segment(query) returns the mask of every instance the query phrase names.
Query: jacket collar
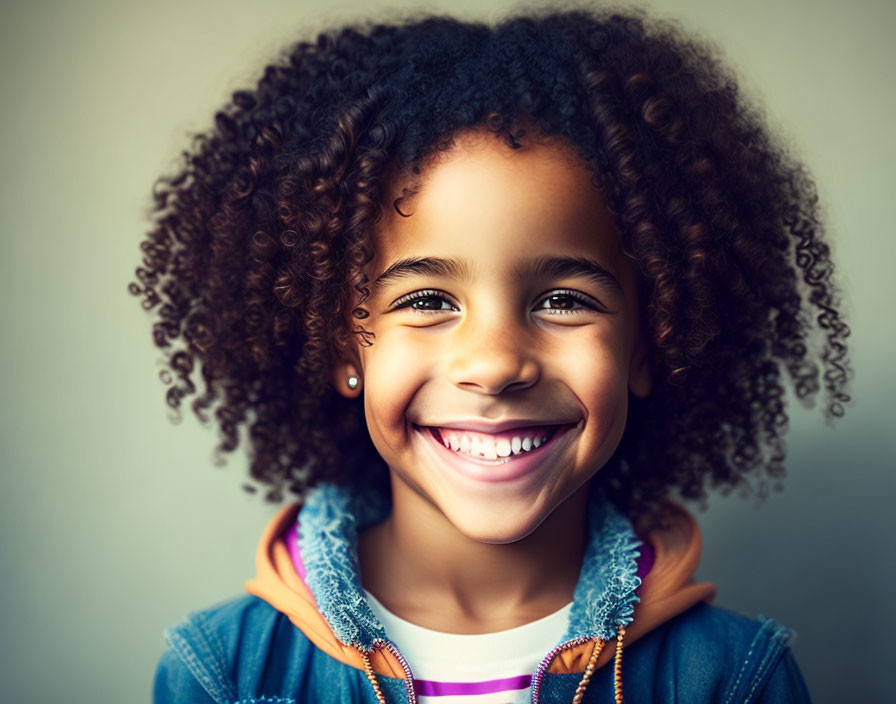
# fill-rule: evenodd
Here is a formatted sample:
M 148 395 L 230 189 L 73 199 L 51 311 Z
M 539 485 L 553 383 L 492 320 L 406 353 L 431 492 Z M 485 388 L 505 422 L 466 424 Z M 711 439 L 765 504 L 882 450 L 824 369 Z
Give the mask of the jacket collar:
M 372 650 L 376 641 L 387 639 L 385 629 L 375 616 L 364 596 L 358 559 L 358 535 L 361 530 L 386 518 L 391 508 L 387 499 L 374 490 L 354 490 L 334 484 L 321 484 L 309 492 L 297 518 L 300 527 L 298 544 L 305 570 L 304 581 L 313 595 L 320 613 L 340 643 L 366 651 Z M 588 536 L 583 564 L 574 594 L 567 630 L 561 642 L 580 637 L 598 637 L 604 640 L 612 639 L 620 626 L 626 626 L 631 622 L 641 580 L 637 575 L 637 560 L 641 543 L 628 519 L 597 488 L 590 492 L 588 507 Z
M 371 643 L 383 629 L 369 610 L 359 580 L 357 537 L 360 529 L 386 517 L 390 509 L 383 497 L 363 491 L 356 494 L 336 487 L 322 486 L 308 495 L 305 508 L 296 503 L 284 506 L 270 521 L 260 539 L 256 556 L 256 577 L 246 582 L 246 589 L 285 615 L 314 645 L 338 661 L 363 670 L 370 664 L 378 674 L 405 679 L 408 674 L 403 662 L 388 648 L 372 649 L 364 661 L 364 646 Z M 596 636 L 606 636 L 616 623 L 627 623 L 625 642 L 630 644 L 700 601 L 711 601 L 716 593 L 713 584 L 694 582 L 694 573 L 700 560 L 701 538 L 698 524 L 686 509 L 670 501 L 664 527 L 645 525 L 635 531 L 653 548 L 653 564 L 640 585 L 631 565 L 639 550 L 629 524 L 612 506 L 602 509 L 603 498 L 596 494 L 589 506 L 589 541 L 565 639 L 585 633 L 575 646 L 556 650 L 549 673 L 583 672 L 588 664 L 592 641 L 586 635 L 593 630 Z M 610 640 L 595 664 L 600 668 L 614 657 L 615 650 Z M 305 555 L 312 569 L 303 566 L 295 528 L 301 523 Z M 319 597 L 312 593 L 307 580 L 313 583 Z M 323 616 L 319 602 L 323 602 L 328 617 Z

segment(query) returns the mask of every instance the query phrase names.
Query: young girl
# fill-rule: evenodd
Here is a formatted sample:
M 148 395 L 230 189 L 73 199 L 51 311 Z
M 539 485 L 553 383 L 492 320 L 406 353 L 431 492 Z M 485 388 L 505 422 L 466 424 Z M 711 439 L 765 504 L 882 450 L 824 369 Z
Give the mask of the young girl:
M 708 487 L 765 489 L 783 475 L 784 375 L 804 401 L 824 390 L 826 415 L 839 416 L 847 399 L 846 327 L 840 315 L 811 182 L 743 103 L 731 77 L 704 48 L 671 27 L 612 13 L 575 11 L 517 17 L 493 27 L 441 18 L 343 29 L 297 45 L 216 115 L 215 130 L 198 136 L 179 173 L 161 180 L 156 192 L 156 216 L 132 290 L 155 315 L 154 336 L 177 379 L 167 391 L 173 409 L 195 391 L 194 364 L 205 386 L 191 404 L 202 419 L 212 407 L 228 452 L 247 429 L 252 477 L 278 502 L 287 490 L 302 499 L 280 510 L 262 537 L 249 596 L 194 614 L 172 630 L 155 681 L 155 702 L 606 702 L 805 702 L 809 697 L 780 625 L 709 606 L 715 588 L 692 580 L 701 549 L 697 523 L 672 497 L 700 498 Z

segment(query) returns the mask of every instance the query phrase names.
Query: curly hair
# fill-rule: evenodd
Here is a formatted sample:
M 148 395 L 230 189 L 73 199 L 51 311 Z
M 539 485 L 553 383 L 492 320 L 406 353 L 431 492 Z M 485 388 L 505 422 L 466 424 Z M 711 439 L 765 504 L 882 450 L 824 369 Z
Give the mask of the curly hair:
M 825 419 L 843 415 L 851 373 L 845 341 L 850 332 L 842 317 L 812 180 L 741 96 L 733 76 L 705 44 L 682 33 L 674 24 L 651 21 L 639 14 L 577 10 L 512 16 L 493 26 L 436 16 L 340 28 L 293 46 L 265 69 L 254 90 L 239 90 L 215 116 L 214 128 L 196 135 L 177 172 L 159 179 L 154 189 L 153 226 L 141 245 L 143 260 L 129 289 L 154 316 L 153 341 L 166 352 L 167 402 L 177 416 L 182 400 L 195 393 L 191 409 L 207 424 L 212 410 L 220 430 L 219 452 L 232 452 L 246 429 L 251 478 L 267 486 L 266 500 L 281 501 L 285 490 L 299 495 L 320 480 L 385 482 L 389 472 L 368 437 L 361 402 L 342 398 L 328 382 L 335 357 L 364 329 L 347 316 L 354 297 L 367 295 L 363 268 L 373 258 L 372 237 L 390 173 L 415 173 L 465 129 L 488 128 L 518 147 L 524 123 L 574 146 L 591 171 L 620 230 L 624 249 L 638 265 L 644 330 L 653 347 L 656 380 L 650 396 L 633 400 L 622 442 L 599 476 L 608 493 L 630 516 L 656 517 L 666 494 L 705 499 L 708 486 L 765 494 L 784 475 L 786 416 L 784 370 L 806 406 L 823 391 Z M 196 364 L 204 387 L 197 391 Z

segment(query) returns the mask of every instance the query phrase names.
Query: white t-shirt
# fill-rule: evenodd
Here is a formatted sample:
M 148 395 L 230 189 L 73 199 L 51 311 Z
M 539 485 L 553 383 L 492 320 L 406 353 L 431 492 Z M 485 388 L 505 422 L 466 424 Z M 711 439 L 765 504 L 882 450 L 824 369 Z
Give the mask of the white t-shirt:
M 571 603 L 546 617 L 518 627 L 494 633 L 475 635 L 445 633 L 427 629 L 404 620 L 389 611 L 369 593 L 364 591 L 374 613 L 384 626 L 389 637 L 407 659 L 413 672 L 419 703 L 424 704 L 526 704 L 530 699 L 531 679 L 541 660 L 559 641 L 567 627 Z

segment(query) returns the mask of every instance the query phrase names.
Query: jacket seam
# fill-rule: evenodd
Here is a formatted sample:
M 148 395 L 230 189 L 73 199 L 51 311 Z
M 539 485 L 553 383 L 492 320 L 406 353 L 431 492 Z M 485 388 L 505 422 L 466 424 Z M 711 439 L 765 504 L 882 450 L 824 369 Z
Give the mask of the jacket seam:
M 724 704 L 733 704 L 735 696 L 741 688 L 741 682 L 744 678 L 753 661 L 753 654 L 769 629 L 768 625 L 774 622 L 766 621 L 756 634 L 750 644 L 746 657 L 730 690 Z M 757 666 L 747 698 L 741 704 L 747 704 L 758 684 L 763 680 L 767 663 L 775 654 L 780 652 L 779 641 L 775 636 L 780 634 L 783 629 L 780 625 L 770 638 L 772 642 Z
M 770 638 L 771 644 L 759 666 L 751 687 L 744 702 L 746 704 L 751 701 L 756 690 L 760 683 L 764 681 L 766 673 L 770 667 L 770 663 L 774 661 L 783 651 L 788 635 L 783 627 L 779 626 Z
M 776 655 L 780 652 L 780 649 L 776 647 L 770 647 L 760 664 L 758 668 L 749 691 L 748 691 L 746 699 L 744 699 L 744 704 L 748 704 L 752 699 L 757 687 L 764 679 L 765 673 L 767 669 L 767 665 L 772 659 Z
M 245 698 L 231 702 L 231 704 L 295 704 L 296 700 L 294 698 L 274 697 L 269 697 L 263 696 L 259 698 Z
M 173 649 L 185 664 L 192 674 L 215 701 L 220 704 L 233 700 L 234 693 L 231 688 L 220 684 L 228 682 L 216 660 L 209 658 L 205 661 L 196 653 L 189 640 L 182 634 L 176 630 L 169 630 L 166 634 L 166 638 Z M 190 624 L 185 624 L 188 628 Z M 217 677 L 216 681 L 213 676 Z
M 737 691 L 746 671 L 751 663 L 751 657 L 756 646 L 762 634 L 762 629 L 760 629 L 754 637 L 750 644 L 746 657 L 741 667 L 728 695 L 725 700 L 725 704 L 731 704 L 734 696 Z
M 199 614 L 195 614 L 192 619 L 200 633 L 205 637 L 214 653 L 217 657 L 219 662 L 226 662 L 226 652 L 227 652 L 214 629 L 207 628 L 207 621 Z

